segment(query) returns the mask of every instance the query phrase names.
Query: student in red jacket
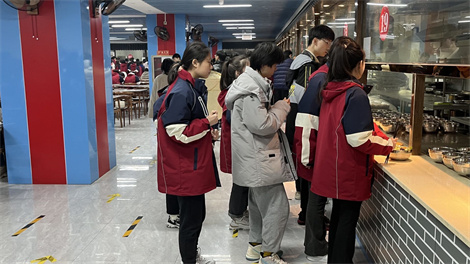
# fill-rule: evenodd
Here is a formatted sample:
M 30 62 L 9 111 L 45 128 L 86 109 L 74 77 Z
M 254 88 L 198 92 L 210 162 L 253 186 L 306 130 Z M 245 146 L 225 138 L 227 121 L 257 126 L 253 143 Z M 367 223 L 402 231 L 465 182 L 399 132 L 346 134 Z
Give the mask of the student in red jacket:
M 203 263 L 207 264 L 216 263 L 211 260 L 207 260 L 202 257 L 198 248 L 198 240 L 206 214 L 205 199 L 205 194 L 220 185 L 215 159 L 212 147 L 212 140 L 218 139 L 218 133 L 212 132 L 210 127 L 218 123 L 217 111 L 209 112 L 206 106 L 207 98 L 207 88 L 201 78 L 207 78 L 211 72 L 210 49 L 201 42 L 194 42 L 185 49 L 182 61 L 175 65 L 169 74 L 169 81 L 170 85 L 158 113 L 157 139 L 158 143 L 158 151 L 157 155 L 158 165 L 157 174 L 158 188 L 160 192 L 177 196 L 180 209 L 179 249 L 183 263 Z
M 220 171 L 232 174 L 231 145 L 231 128 L 230 124 L 231 120 L 231 115 L 225 104 L 225 98 L 231 84 L 238 76 L 244 72 L 246 66 L 249 66 L 249 60 L 244 54 L 230 59 L 223 64 L 221 74 L 220 87 L 221 91 L 218 97 L 218 101 L 223 110 L 221 121 L 220 159 Z M 247 213 L 248 201 L 248 194 L 249 188 L 237 185 L 238 184 L 233 183 L 229 201 L 229 209 L 228 214 L 232 219 L 230 225 L 230 229 L 249 229 L 249 222 Z
M 320 196 L 333 198 L 333 203 L 328 246 L 328 263 L 352 263 L 355 247 L 355 230 L 362 202 L 371 196 L 372 172 L 373 155 L 385 155 L 390 154 L 397 140 L 386 140 L 379 136 L 374 135 L 374 127 L 369 100 L 366 93 L 358 80 L 363 74 L 365 66 L 365 55 L 362 49 L 353 39 L 346 37 L 340 37 L 333 42 L 330 54 L 329 64 L 330 68 L 327 75 L 327 83 L 321 91 L 321 104 L 316 145 L 315 160 L 311 191 Z

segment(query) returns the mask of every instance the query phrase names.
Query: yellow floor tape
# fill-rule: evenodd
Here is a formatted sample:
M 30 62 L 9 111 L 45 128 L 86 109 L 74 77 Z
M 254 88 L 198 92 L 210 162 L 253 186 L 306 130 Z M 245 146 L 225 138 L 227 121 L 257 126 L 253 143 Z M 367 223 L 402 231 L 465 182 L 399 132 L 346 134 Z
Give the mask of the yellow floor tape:
M 46 262 L 48 259 L 50 262 L 54 262 L 58 261 L 53 257 L 51 256 L 48 256 L 34 260 L 31 261 L 31 263 L 39 262 L 38 263 L 38 264 L 42 264 Z
M 238 229 L 234 229 L 233 232 L 232 238 L 233 237 L 234 238 L 238 237 L 238 232 L 239 230 Z
M 120 194 L 118 193 L 110 195 L 107 196 L 111 198 L 106 202 L 109 203 L 117 197 L 120 197 Z
M 131 226 L 129 228 L 125 233 L 123 236 L 124 237 L 128 237 L 143 217 L 144 216 L 138 216 Z
M 41 215 L 34 220 L 25 226 L 14 234 L 11 236 L 17 236 L 23 232 L 32 225 L 40 220 L 45 217 L 45 215 Z

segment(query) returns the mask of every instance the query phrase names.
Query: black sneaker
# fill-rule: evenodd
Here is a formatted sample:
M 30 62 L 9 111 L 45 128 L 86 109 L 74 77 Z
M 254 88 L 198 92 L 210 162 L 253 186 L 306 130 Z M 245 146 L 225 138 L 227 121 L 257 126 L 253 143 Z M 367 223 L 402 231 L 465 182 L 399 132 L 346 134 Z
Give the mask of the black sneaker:
M 169 228 L 179 228 L 180 224 L 180 220 L 179 216 L 174 220 L 172 220 L 170 216 L 168 217 L 167 226 Z

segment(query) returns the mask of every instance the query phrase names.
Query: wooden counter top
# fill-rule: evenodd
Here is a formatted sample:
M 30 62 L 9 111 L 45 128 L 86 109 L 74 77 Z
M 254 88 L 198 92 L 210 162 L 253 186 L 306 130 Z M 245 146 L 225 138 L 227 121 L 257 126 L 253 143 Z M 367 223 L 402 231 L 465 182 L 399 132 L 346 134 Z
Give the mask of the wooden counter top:
M 390 160 L 388 164 L 384 164 L 385 156 L 374 156 L 378 166 L 393 179 L 425 208 L 430 212 L 470 248 L 470 179 L 460 176 L 455 172 L 444 165 L 433 162 L 428 156 L 423 155 L 421 156 L 412 156 L 408 161 L 396 161 Z

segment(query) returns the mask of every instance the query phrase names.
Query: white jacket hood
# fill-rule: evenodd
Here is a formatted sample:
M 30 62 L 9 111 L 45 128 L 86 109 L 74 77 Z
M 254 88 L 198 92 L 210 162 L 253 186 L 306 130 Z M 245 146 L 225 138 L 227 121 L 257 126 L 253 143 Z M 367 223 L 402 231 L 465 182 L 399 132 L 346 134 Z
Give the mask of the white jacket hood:
M 235 100 L 243 96 L 252 94 L 258 97 L 261 102 L 269 102 L 272 94 L 271 87 L 269 81 L 263 77 L 256 71 L 251 68 L 252 67 L 247 66 L 244 73 L 241 74 L 232 84 L 226 96 L 225 102 L 226 102 L 227 109 L 232 110 L 234 105 Z

